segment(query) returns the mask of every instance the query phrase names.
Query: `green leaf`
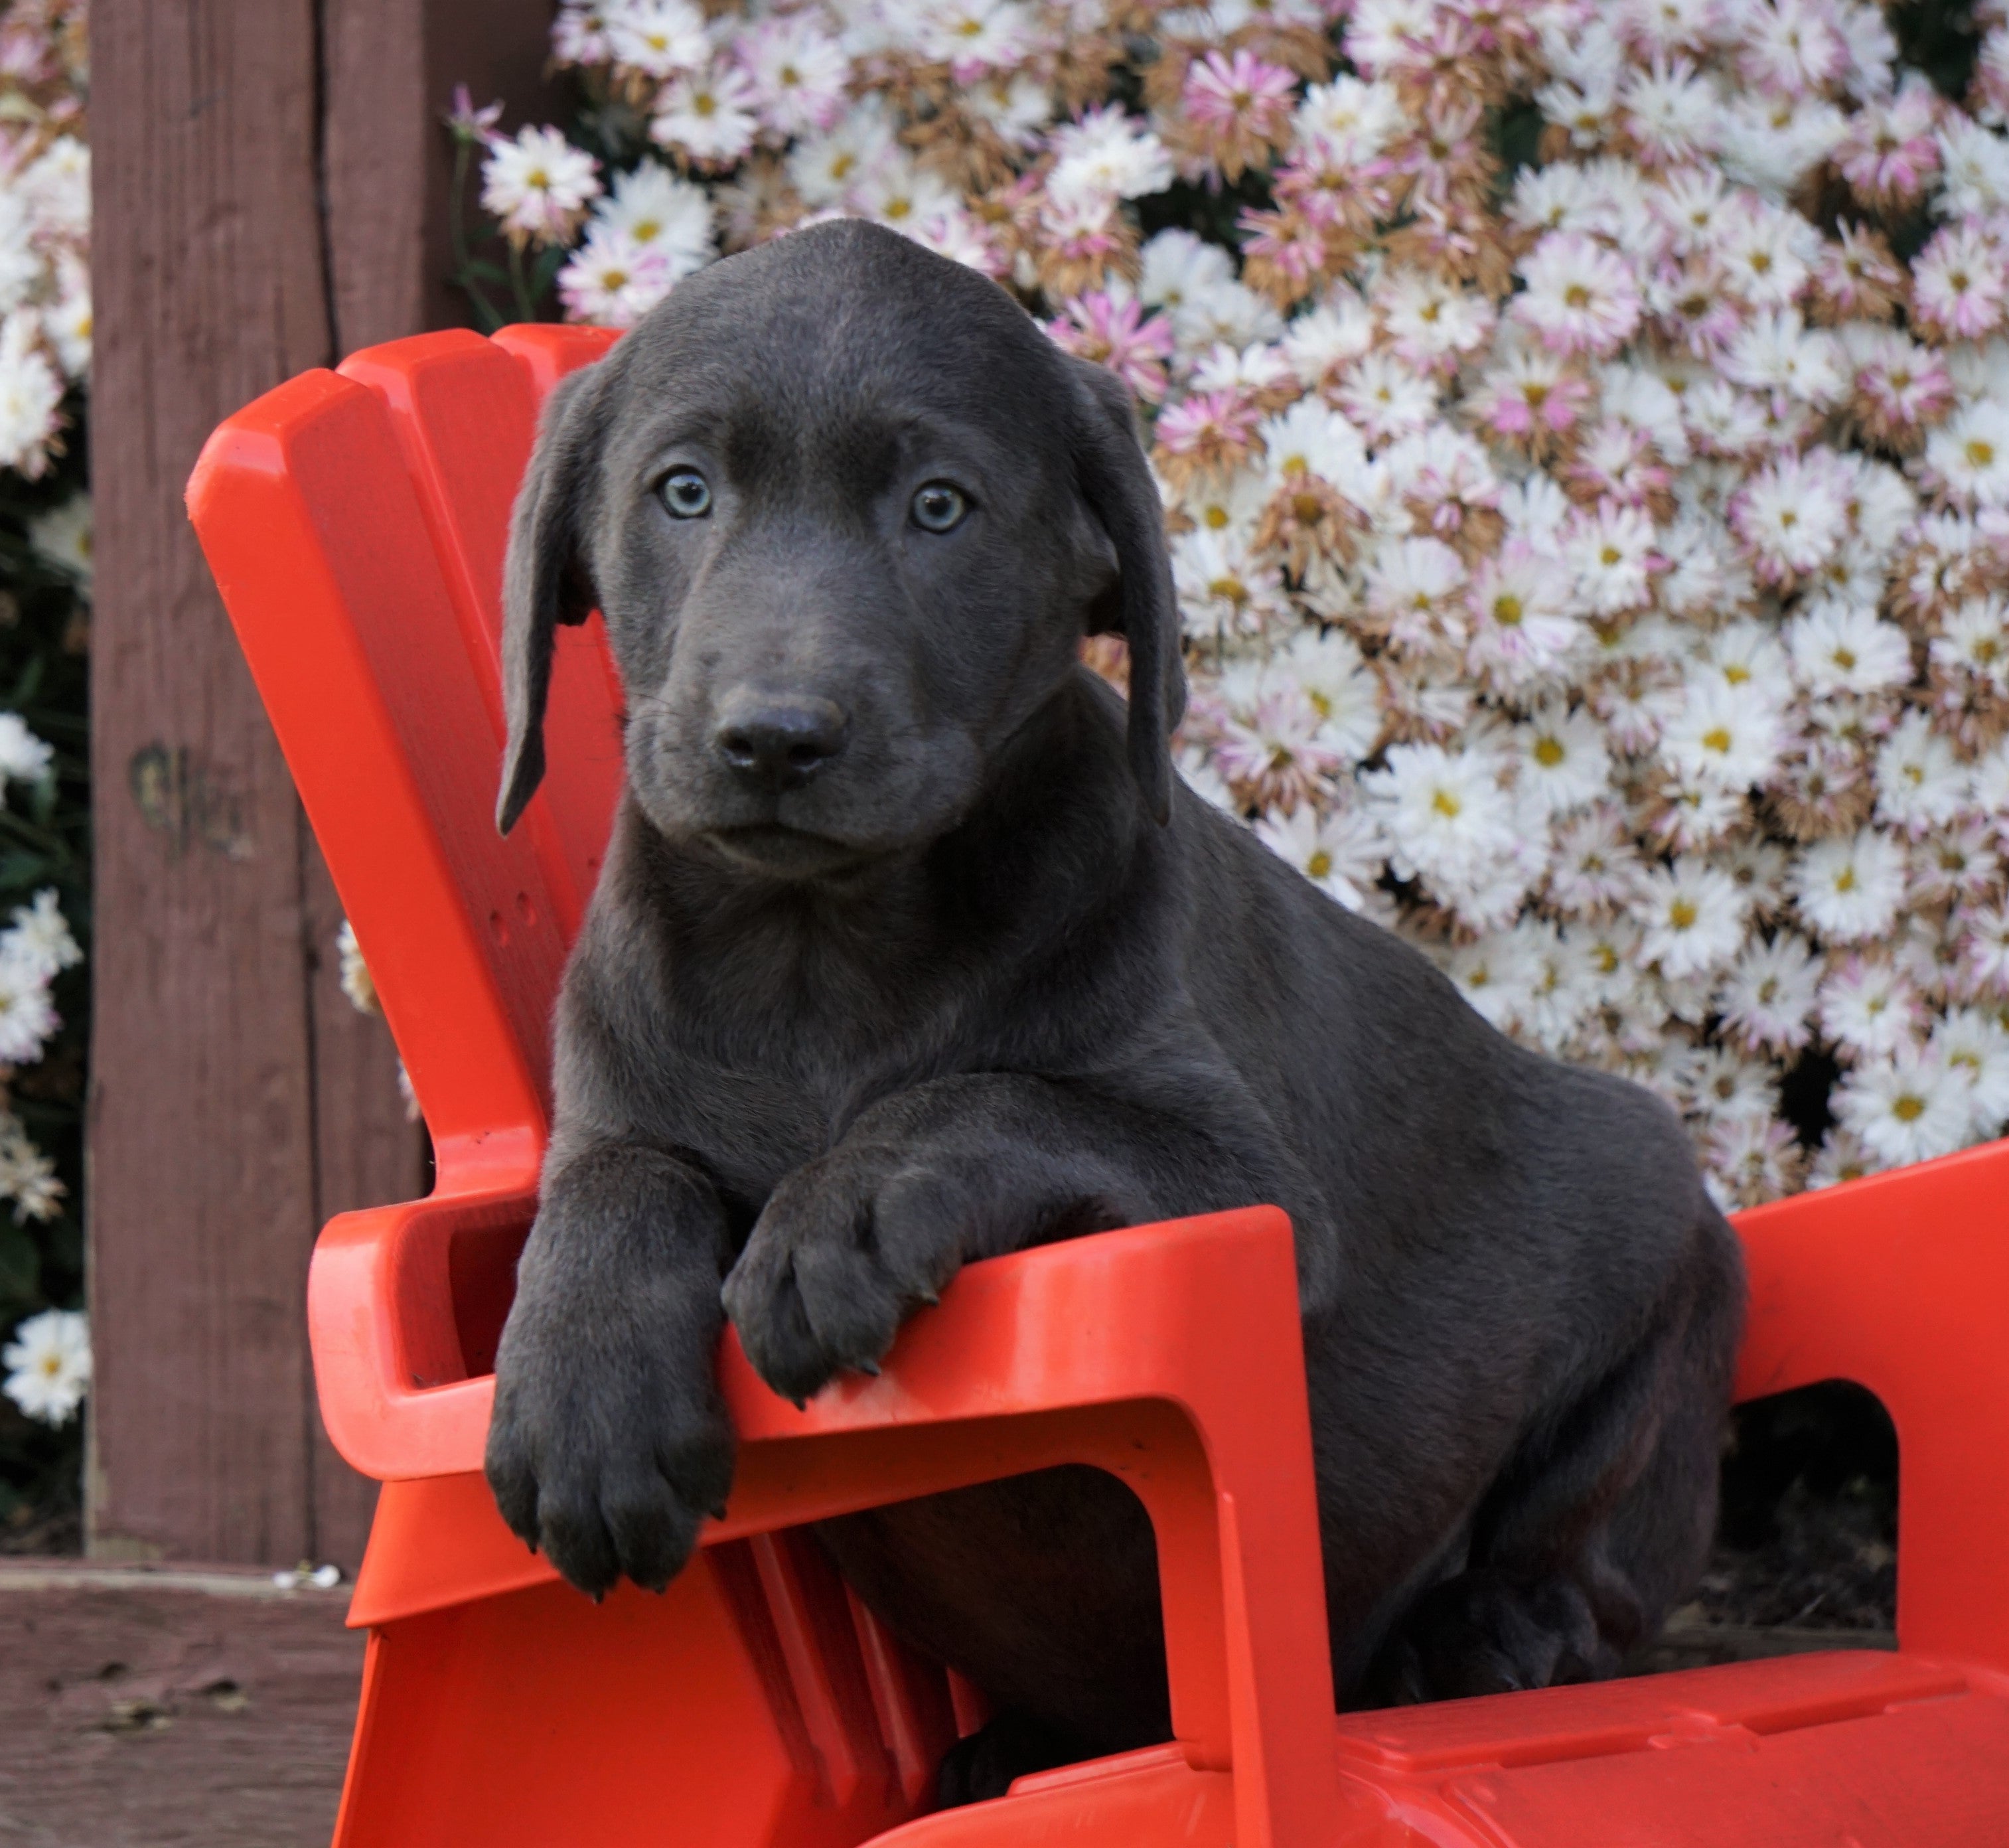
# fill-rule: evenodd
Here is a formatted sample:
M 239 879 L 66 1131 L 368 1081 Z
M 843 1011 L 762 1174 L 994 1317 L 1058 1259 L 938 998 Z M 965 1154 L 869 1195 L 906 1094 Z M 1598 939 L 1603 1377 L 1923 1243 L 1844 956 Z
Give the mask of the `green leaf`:
M 38 1297 L 41 1276 L 41 1259 L 35 1242 L 23 1227 L 13 1222 L 10 1216 L 0 1222 L 0 1300 L 31 1304 Z

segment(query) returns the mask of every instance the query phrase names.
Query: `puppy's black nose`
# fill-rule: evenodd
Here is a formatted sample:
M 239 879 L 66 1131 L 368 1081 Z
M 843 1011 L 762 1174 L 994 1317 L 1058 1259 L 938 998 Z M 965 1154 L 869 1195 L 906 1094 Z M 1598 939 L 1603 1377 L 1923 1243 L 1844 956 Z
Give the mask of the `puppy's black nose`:
M 806 782 L 842 751 L 848 736 L 848 715 L 832 701 L 819 698 L 766 697 L 732 704 L 714 733 L 714 746 L 728 764 L 741 775 L 787 789 Z

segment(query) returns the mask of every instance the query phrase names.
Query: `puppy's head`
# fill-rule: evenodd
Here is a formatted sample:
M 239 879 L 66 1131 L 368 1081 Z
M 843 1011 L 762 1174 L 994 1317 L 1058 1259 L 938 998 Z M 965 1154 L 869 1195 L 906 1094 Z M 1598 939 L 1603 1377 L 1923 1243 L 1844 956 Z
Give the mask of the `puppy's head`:
M 504 654 L 509 736 L 498 820 L 506 832 L 538 785 L 554 627 L 601 608 L 627 691 L 629 782 L 647 818 L 670 838 L 703 842 L 748 871 L 794 878 L 840 871 L 940 835 L 970 808 L 1000 748 L 1067 679 L 1083 632 L 1121 631 L 1132 654 L 1129 757 L 1142 800 L 1162 820 L 1171 789 L 1167 738 L 1183 703 L 1177 619 L 1155 492 L 1121 383 L 1061 352 L 995 283 L 881 228 L 849 222 L 813 228 L 721 262 L 684 283 L 597 364 L 555 392 L 514 516 L 505 580 Z

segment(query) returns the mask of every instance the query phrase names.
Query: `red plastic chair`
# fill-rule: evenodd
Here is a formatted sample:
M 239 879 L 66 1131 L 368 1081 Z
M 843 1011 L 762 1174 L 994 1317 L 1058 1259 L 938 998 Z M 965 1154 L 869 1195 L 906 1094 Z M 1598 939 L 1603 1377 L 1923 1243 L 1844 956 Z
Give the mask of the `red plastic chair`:
M 745 1449 L 728 1514 L 661 1599 L 625 1587 L 594 1607 L 503 1528 L 479 1473 L 494 1356 L 545 1138 L 548 1012 L 619 786 L 618 686 L 597 626 L 562 632 L 547 722 L 550 772 L 522 828 L 501 839 L 491 819 L 501 741 L 497 598 L 508 511 L 550 385 L 605 350 L 605 335 L 528 327 L 400 341 L 269 392 L 215 432 L 190 484 L 190 509 L 375 981 L 434 1137 L 438 1183 L 429 1199 L 335 1219 L 316 1251 L 309 1307 L 324 1417 L 342 1454 L 385 1486 L 349 1619 L 370 1630 L 363 1701 L 336 1839 L 341 1848 L 899 1844 L 1326 1848 L 1761 1844 L 1766 1848 L 1970 1848 L 2009 1840 L 2009 1143 L 1744 1215 L 1753 1307 L 1738 1390 L 1747 1398 L 1841 1378 L 1877 1394 L 1900 1435 L 1899 1655 L 1844 1651 L 1334 1719 L 1289 1228 L 1269 1207 L 1101 1236 L 973 1267 L 902 1334 L 881 1378 L 840 1383 L 799 1412 L 761 1385 L 728 1335 L 719 1364 Z M 1145 1502 L 1157 1532 L 1176 1742 L 1022 1781 L 997 1802 L 925 1814 L 939 1754 L 980 1717 L 974 1692 L 910 1656 L 858 1605 L 796 1527 L 827 1515 L 1068 1460 L 1111 1469 Z

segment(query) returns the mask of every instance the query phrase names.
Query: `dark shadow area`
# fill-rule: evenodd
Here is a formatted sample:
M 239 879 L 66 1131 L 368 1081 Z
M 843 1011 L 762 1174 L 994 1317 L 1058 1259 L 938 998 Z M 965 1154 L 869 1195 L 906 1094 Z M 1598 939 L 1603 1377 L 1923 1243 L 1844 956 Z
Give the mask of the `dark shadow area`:
M 1873 1395 L 1848 1382 L 1830 1382 L 1738 1406 L 1722 1472 L 1722 1501 L 1717 1542 L 1695 1596 L 1671 1617 L 1663 1639 L 1635 1665 L 1642 1672 L 1830 1648 L 1894 1647 L 1898 1445 L 1890 1418 Z
M 1725 1460 L 1718 1541 L 1698 1601 L 1717 1620 L 1753 1625 L 1890 1630 L 1894 1626 L 1897 1471 L 1897 1435 L 1880 1403 L 1861 1387 L 1834 1381 L 1742 1406 L 1736 1410 L 1734 1447 Z

